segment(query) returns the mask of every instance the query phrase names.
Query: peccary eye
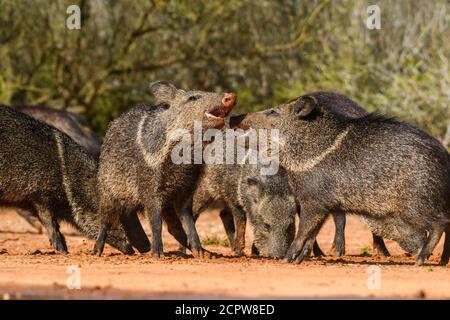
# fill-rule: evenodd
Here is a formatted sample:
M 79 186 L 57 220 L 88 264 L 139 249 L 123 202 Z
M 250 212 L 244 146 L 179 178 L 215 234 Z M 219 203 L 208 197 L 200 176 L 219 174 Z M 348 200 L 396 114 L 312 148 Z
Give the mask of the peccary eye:
M 188 101 L 195 101 L 201 98 L 201 96 L 197 95 L 192 95 L 194 96 L 190 96 L 188 99 Z
M 269 232 L 270 232 L 271 228 L 271 226 L 269 224 L 265 223 L 263 225 L 265 230 Z
M 278 112 L 272 109 L 270 110 L 268 110 L 265 114 L 269 116 L 278 116 L 279 114 Z

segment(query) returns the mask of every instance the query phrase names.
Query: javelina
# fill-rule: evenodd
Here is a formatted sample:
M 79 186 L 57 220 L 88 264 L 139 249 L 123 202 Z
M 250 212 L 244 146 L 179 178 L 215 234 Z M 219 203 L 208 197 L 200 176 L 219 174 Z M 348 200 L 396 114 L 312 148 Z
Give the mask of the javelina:
M 58 129 L 66 134 L 87 151 L 94 159 L 98 160 L 100 153 L 100 144 L 98 135 L 90 128 L 86 125 L 81 117 L 73 113 L 66 111 L 53 109 L 41 106 L 19 106 L 14 109 L 27 114 L 38 120 L 42 121 Z
M 292 237 L 295 227 L 291 224 L 294 220 L 294 200 L 288 186 L 287 177 L 283 168 L 274 176 L 261 176 L 258 167 L 254 165 L 229 165 L 207 165 L 204 174 L 194 197 L 194 215 L 195 221 L 204 210 L 214 208 L 220 210 L 220 216 L 229 240 L 235 254 L 240 256 L 244 247 L 245 223 L 245 213 L 249 216 L 253 229 L 255 241 L 252 247 L 252 253 L 259 253 L 264 256 L 279 257 L 284 256 Z M 338 112 L 351 117 L 359 117 L 369 114 L 355 102 L 344 95 L 330 92 L 316 92 L 308 94 L 318 99 L 319 103 L 328 106 Z M 338 257 L 345 253 L 345 213 L 333 215 L 336 228 L 332 249 Z M 374 250 L 385 255 L 389 255 L 382 238 L 373 233 Z M 315 241 L 313 249 L 316 256 L 322 256 L 323 252 Z M 248 183 L 254 182 L 253 187 Z M 241 232 L 234 232 L 237 228 Z M 380 229 L 374 226 L 375 231 Z
M 450 155 L 438 141 L 421 130 L 392 118 L 371 114 L 358 118 L 350 118 L 319 104 L 316 98 L 306 95 L 272 110 L 233 117 L 230 121 L 231 126 L 279 129 L 283 145 L 280 149 L 280 163 L 287 169 L 290 186 L 301 206 L 299 230 L 285 258 L 286 262 L 300 262 L 304 259 L 308 245 L 314 238 L 330 212 L 346 212 L 366 216 L 373 220 L 386 219 L 415 231 L 412 235 L 419 239 L 413 242 L 419 243 L 424 234 L 429 232 L 415 262 L 419 265 L 423 264 L 435 247 L 444 231 L 446 235 L 440 264 L 447 264 L 450 254 Z
M 70 112 L 52 109 L 42 106 L 19 106 L 14 109 L 27 114 L 38 120 L 42 121 L 56 128 L 65 133 L 86 150 L 97 161 L 100 153 L 100 144 L 99 139 L 96 133 L 83 123 L 82 119 L 78 116 Z M 22 217 L 40 233 L 42 233 L 42 227 L 37 217 L 35 217 L 32 213 L 17 207 L 18 214 Z
M 60 252 L 68 252 L 64 237 L 59 230 L 58 220 L 63 220 L 71 224 L 83 234 L 89 237 L 94 237 L 98 232 L 101 219 L 95 210 L 96 198 L 95 188 L 97 168 L 96 163 L 85 151 L 68 136 L 56 129 L 25 114 L 7 107 L 0 107 L 0 205 L 18 207 L 31 212 L 38 217 L 48 232 L 50 241 L 55 249 Z M 122 228 L 115 228 L 107 240 L 111 245 L 125 253 L 132 253 L 133 251 Z M 137 228 L 134 222 L 132 229 Z
M 130 213 L 143 210 L 148 217 L 152 231 L 152 255 L 159 258 L 163 251 L 161 232 L 163 214 L 178 214 L 187 233 L 189 244 L 172 233 L 169 224 L 169 230 L 182 245 L 188 246 L 195 256 L 201 256 L 203 252 L 192 217 L 192 197 L 202 170 L 202 161 L 190 160 L 186 163 L 175 163 L 171 156 L 173 148 L 180 143 L 172 136 L 177 132 L 184 132 L 183 142 L 188 141 L 189 153 L 182 156 L 191 156 L 192 144 L 195 150 L 196 139 L 194 134 L 195 122 L 199 122 L 203 129 L 224 127 L 224 119 L 234 106 L 237 99 L 234 93 L 215 93 L 199 91 L 180 90 L 168 82 L 161 81 L 151 84 L 150 89 L 157 101 L 157 106 L 143 106 L 134 108 L 113 121 L 108 128 L 101 150 L 98 180 L 99 194 L 99 207 L 105 220 L 102 230 L 98 237 L 93 253 L 100 255 L 103 249 L 104 239 L 111 225 L 115 225 L 118 218 L 126 221 Z M 201 147 L 203 141 L 199 141 Z
M 295 235 L 295 218 L 296 204 L 294 198 L 289 189 L 284 170 L 280 169 L 276 175 L 260 175 L 260 169 L 258 165 L 244 164 L 238 165 L 224 164 L 222 165 L 206 165 L 204 174 L 194 195 L 193 208 L 195 219 L 206 209 L 215 207 L 220 209 L 220 215 L 233 251 L 237 255 L 242 255 L 245 247 L 245 235 L 246 217 L 248 217 L 253 228 L 254 240 L 252 247 L 252 253 L 271 257 L 283 257 Z
M 356 102 L 344 95 L 332 92 L 314 92 L 306 94 L 316 99 L 317 103 L 329 109 L 349 117 L 356 118 L 362 117 L 369 114 L 366 110 L 359 106 Z M 332 214 L 335 225 L 335 236 L 332 247 L 332 251 L 338 256 L 345 254 L 345 223 L 346 225 L 345 213 L 341 212 L 336 212 Z M 385 256 L 389 256 L 389 252 L 384 243 L 383 238 L 376 234 L 383 228 L 377 225 L 376 221 L 371 221 L 371 223 L 363 217 L 363 219 L 369 226 L 372 231 L 373 243 L 373 249 L 375 253 Z M 396 236 L 395 238 L 406 238 L 404 237 Z

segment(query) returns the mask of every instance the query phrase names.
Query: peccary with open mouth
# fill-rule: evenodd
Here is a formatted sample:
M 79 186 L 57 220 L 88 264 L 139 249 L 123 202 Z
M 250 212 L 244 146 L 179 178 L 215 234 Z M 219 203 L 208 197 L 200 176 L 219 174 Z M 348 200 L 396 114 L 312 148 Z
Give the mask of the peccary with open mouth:
M 196 151 L 202 151 L 203 140 L 197 141 L 194 132 L 195 126 L 201 124 L 201 131 L 210 128 L 220 128 L 224 126 L 224 119 L 235 105 L 238 97 L 233 93 L 217 93 L 200 91 L 182 90 L 165 81 L 159 81 L 152 84 L 150 89 L 157 101 L 157 105 L 136 107 L 121 116 L 110 124 L 102 146 L 98 179 L 99 195 L 99 208 L 105 220 L 92 253 L 100 255 L 103 249 L 104 241 L 110 227 L 116 225 L 118 220 L 126 223 L 129 215 L 139 211 L 144 211 L 149 220 L 152 233 L 151 250 L 154 257 L 160 257 L 163 253 L 163 246 L 161 234 L 163 216 L 168 225 L 169 231 L 183 245 L 189 247 L 196 257 L 204 254 L 195 226 L 192 213 L 192 197 L 203 168 L 202 161 L 196 158 Z M 196 146 L 201 148 L 195 151 Z

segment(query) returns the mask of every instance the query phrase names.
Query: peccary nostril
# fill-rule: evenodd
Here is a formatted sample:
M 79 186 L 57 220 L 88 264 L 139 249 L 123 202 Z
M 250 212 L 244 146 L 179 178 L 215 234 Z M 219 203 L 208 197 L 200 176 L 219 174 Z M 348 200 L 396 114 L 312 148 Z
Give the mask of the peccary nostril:
M 227 107 L 230 107 L 235 105 L 237 100 L 237 95 L 234 93 L 226 93 L 223 98 L 222 100 L 222 104 Z

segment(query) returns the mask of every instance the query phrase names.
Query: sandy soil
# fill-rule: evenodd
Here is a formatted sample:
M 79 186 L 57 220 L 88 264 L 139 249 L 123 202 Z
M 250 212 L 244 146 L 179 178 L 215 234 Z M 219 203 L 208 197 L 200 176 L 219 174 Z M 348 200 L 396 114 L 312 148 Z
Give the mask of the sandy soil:
M 346 234 L 347 255 L 340 259 L 329 256 L 322 258 L 314 258 L 299 265 L 286 265 L 276 260 L 247 257 L 233 258 L 228 247 L 217 245 L 204 245 L 209 250 L 222 255 L 204 260 L 178 254 L 176 241 L 165 231 L 164 238 L 166 257 L 160 260 L 152 258 L 149 254 L 126 256 L 109 247 L 102 258 L 90 256 L 93 242 L 80 236 L 67 226 L 63 226 L 70 253 L 66 255 L 55 254 L 49 245 L 46 235 L 38 234 L 12 210 L 1 210 L 0 215 L 0 299 L 41 298 L 125 299 L 158 298 L 393 298 L 450 298 L 450 266 L 442 267 L 437 265 L 442 248 L 442 240 L 425 267 L 414 267 L 414 258 L 407 257 L 395 242 L 387 241 L 387 245 L 393 256 L 388 258 L 371 256 L 371 236 L 366 226 L 356 217 L 349 217 Z M 197 223 L 201 239 L 225 239 L 225 234 L 217 214 L 213 212 L 203 215 Z M 317 239 L 323 250 L 329 251 L 334 233 L 334 224 L 328 220 Z M 78 266 L 80 271 L 81 289 L 68 289 L 67 284 L 72 278 L 68 270 L 71 266 Z M 251 242 L 251 232 L 248 232 L 247 248 Z

